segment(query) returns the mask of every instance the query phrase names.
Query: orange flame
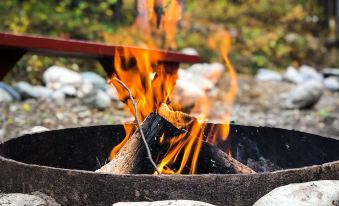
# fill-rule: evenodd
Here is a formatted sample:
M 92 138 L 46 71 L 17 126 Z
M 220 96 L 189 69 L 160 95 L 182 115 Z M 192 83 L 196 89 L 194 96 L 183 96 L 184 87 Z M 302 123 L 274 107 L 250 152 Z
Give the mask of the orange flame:
M 197 121 L 189 128 L 189 132 L 170 139 L 161 138 L 161 144 L 168 144 L 168 150 L 158 165 L 159 171 L 163 174 L 179 174 L 184 173 L 195 174 L 198 163 L 198 159 L 202 143 L 204 136 L 208 136 L 207 141 L 213 144 L 217 143 L 220 138 L 221 142 L 226 140 L 229 132 L 230 112 L 230 108 L 233 103 L 237 90 L 237 78 L 236 73 L 227 56 L 231 43 L 231 37 L 225 32 L 219 35 L 220 42 L 214 42 L 209 39 L 209 44 L 213 45 L 220 50 L 223 59 L 230 78 L 230 86 L 223 99 L 224 104 L 228 106 L 219 119 L 224 123 L 224 126 L 212 128 L 208 135 L 204 134 L 203 122 L 208 118 L 211 112 L 212 103 L 206 100 L 199 103 L 201 111 Z M 138 104 L 138 115 L 140 120 L 144 120 L 152 111 L 157 111 L 162 103 L 168 103 L 169 99 L 178 76 L 177 71 L 169 73 L 165 71 L 164 65 L 158 62 L 164 57 L 159 53 L 152 52 L 149 50 L 142 50 L 136 49 L 124 48 L 117 51 L 114 56 L 114 65 L 115 73 L 113 76 L 124 82 L 130 89 L 134 98 Z M 159 1 L 155 3 L 161 2 L 166 10 L 162 20 L 162 30 L 165 34 L 166 40 L 165 47 L 174 47 L 175 28 L 178 21 L 181 17 L 181 11 L 180 4 L 175 0 L 168 1 Z M 118 82 L 109 80 L 109 83 L 115 86 L 118 92 L 120 99 L 126 104 L 128 109 L 134 114 L 134 108 L 127 92 Z M 126 134 L 125 139 L 111 151 L 110 158 L 111 160 L 127 141 L 133 133 L 133 128 L 125 126 Z M 147 18 L 154 18 L 154 10 L 149 8 L 154 6 L 154 1 L 146 4 L 147 1 L 140 1 L 144 4 L 139 6 L 148 13 Z

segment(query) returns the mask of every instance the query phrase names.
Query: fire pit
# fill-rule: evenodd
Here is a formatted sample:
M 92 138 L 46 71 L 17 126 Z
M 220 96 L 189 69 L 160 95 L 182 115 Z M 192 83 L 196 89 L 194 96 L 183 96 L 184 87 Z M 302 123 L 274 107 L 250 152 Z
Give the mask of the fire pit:
M 141 201 L 175 199 L 187 199 L 203 201 L 218 205 L 251 205 L 262 196 L 277 187 L 291 183 L 330 179 L 339 179 L 339 141 L 337 140 L 306 133 L 276 128 L 231 125 L 229 139 L 218 147 L 223 148 L 231 144 L 233 157 L 256 170 L 257 174 L 244 175 L 240 174 L 230 175 L 205 174 L 197 175 L 164 175 L 160 176 L 148 175 L 116 175 L 97 173 L 92 172 L 105 163 L 112 148 L 124 138 L 125 130 L 123 125 L 111 125 L 109 126 L 95 126 L 56 130 L 22 136 L 4 143 L 0 145 L 0 177 L 0 192 L 10 193 L 15 192 L 27 193 L 35 191 L 40 191 L 49 195 L 64 205 L 108 205 L 121 201 Z M 207 129 L 213 124 L 208 124 Z

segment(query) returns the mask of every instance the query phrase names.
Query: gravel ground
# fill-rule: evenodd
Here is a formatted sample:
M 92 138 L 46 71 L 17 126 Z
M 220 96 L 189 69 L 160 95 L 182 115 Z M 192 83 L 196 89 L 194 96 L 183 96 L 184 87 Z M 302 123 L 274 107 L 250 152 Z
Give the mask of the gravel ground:
M 339 138 L 339 93 L 335 93 L 326 91 L 319 102 L 313 109 L 305 110 L 284 110 L 279 107 L 279 94 L 293 87 L 292 84 L 281 82 L 259 82 L 253 79 L 253 77 L 241 76 L 239 82 L 240 86 L 236 103 L 233 108 L 232 119 L 238 124 L 270 126 L 298 130 L 328 136 Z M 0 110 L 1 114 L 0 123 L 0 141 L 4 141 L 22 134 L 26 131 L 35 126 L 42 126 L 51 129 L 57 129 L 83 126 L 107 124 L 117 124 L 134 119 L 129 112 L 124 111 L 123 106 L 121 102 L 113 102 L 111 107 L 103 111 L 92 109 L 82 105 L 78 99 L 67 99 L 65 103 L 61 105 L 51 102 L 44 102 L 30 99 L 23 102 L 5 103 L 0 103 Z

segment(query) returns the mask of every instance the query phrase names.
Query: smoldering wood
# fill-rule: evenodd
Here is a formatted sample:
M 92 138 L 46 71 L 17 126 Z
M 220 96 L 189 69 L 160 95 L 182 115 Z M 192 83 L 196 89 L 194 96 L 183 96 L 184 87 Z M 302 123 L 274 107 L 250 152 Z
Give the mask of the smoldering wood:
M 208 173 L 215 174 L 252 174 L 256 173 L 256 172 L 247 166 L 243 164 L 237 160 L 233 158 L 217 147 L 208 143 L 208 142 L 203 141 L 199 155 L 198 160 L 198 172 L 202 174 L 210 174 Z
M 144 145 L 139 129 L 137 129 L 125 144 L 110 162 L 99 169 L 95 172 L 118 174 L 126 174 L 151 173 L 155 171 L 150 164 L 148 160 Z M 182 131 L 178 129 L 162 117 L 156 113 L 151 113 L 144 121 L 141 127 L 145 136 L 146 141 L 152 153 L 156 154 L 160 151 L 156 151 L 160 148 L 159 144 L 159 140 L 162 135 L 169 135 L 174 136 L 179 135 Z

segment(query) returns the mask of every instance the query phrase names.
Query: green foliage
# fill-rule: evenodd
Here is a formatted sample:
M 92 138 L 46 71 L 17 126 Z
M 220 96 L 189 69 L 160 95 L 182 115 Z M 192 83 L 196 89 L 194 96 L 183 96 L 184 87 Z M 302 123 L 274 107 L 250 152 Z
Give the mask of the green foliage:
M 185 16 L 177 33 L 176 40 L 177 49 L 191 47 L 198 49 L 204 61 L 213 61 L 218 59 L 219 55 L 208 47 L 206 40 L 222 29 L 229 31 L 234 37 L 232 49 L 230 56 L 237 69 L 244 71 L 254 71 L 258 68 L 265 67 L 278 69 L 283 68 L 295 61 L 303 61 L 309 64 L 323 64 L 328 63 L 332 66 L 339 66 L 335 57 L 320 52 L 327 31 L 320 27 L 319 22 L 310 21 L 315 15 L 321 21 L 321 11 L 313 0 L 306 1 L 302 0 L 185 0 Z M 7 31 L 17 33 L 30 33 L 81 39 L 104 41 L 104 34 L 121 35 L 123 40 L 137 37 L 130 33 L 123 35 L 121 27 L 129 27 L 134 19 L 134 0 L 123 0 L 123 4 L 118 13 L 115 7 L 117 0 L 106 0 L 102 1 L 96 0 L 61 0 L 57 1 L 47 0 L 0 0 L 0 31 Z M 67 62 L 59 58 L 55 59 L 33 56 L 28 56 L 17 66 L 27 69 L 27 77 L 33 78 L 39 74 L 41 68 L 57 63 L 62 65 L 83 64 L 73 60 Z M 86 67 L 97 67 L 97 64 L 90 64 Z M 331 61 L 323 57 L 331 56 Z M 120 13 L 120 17 L 115 16 Z

